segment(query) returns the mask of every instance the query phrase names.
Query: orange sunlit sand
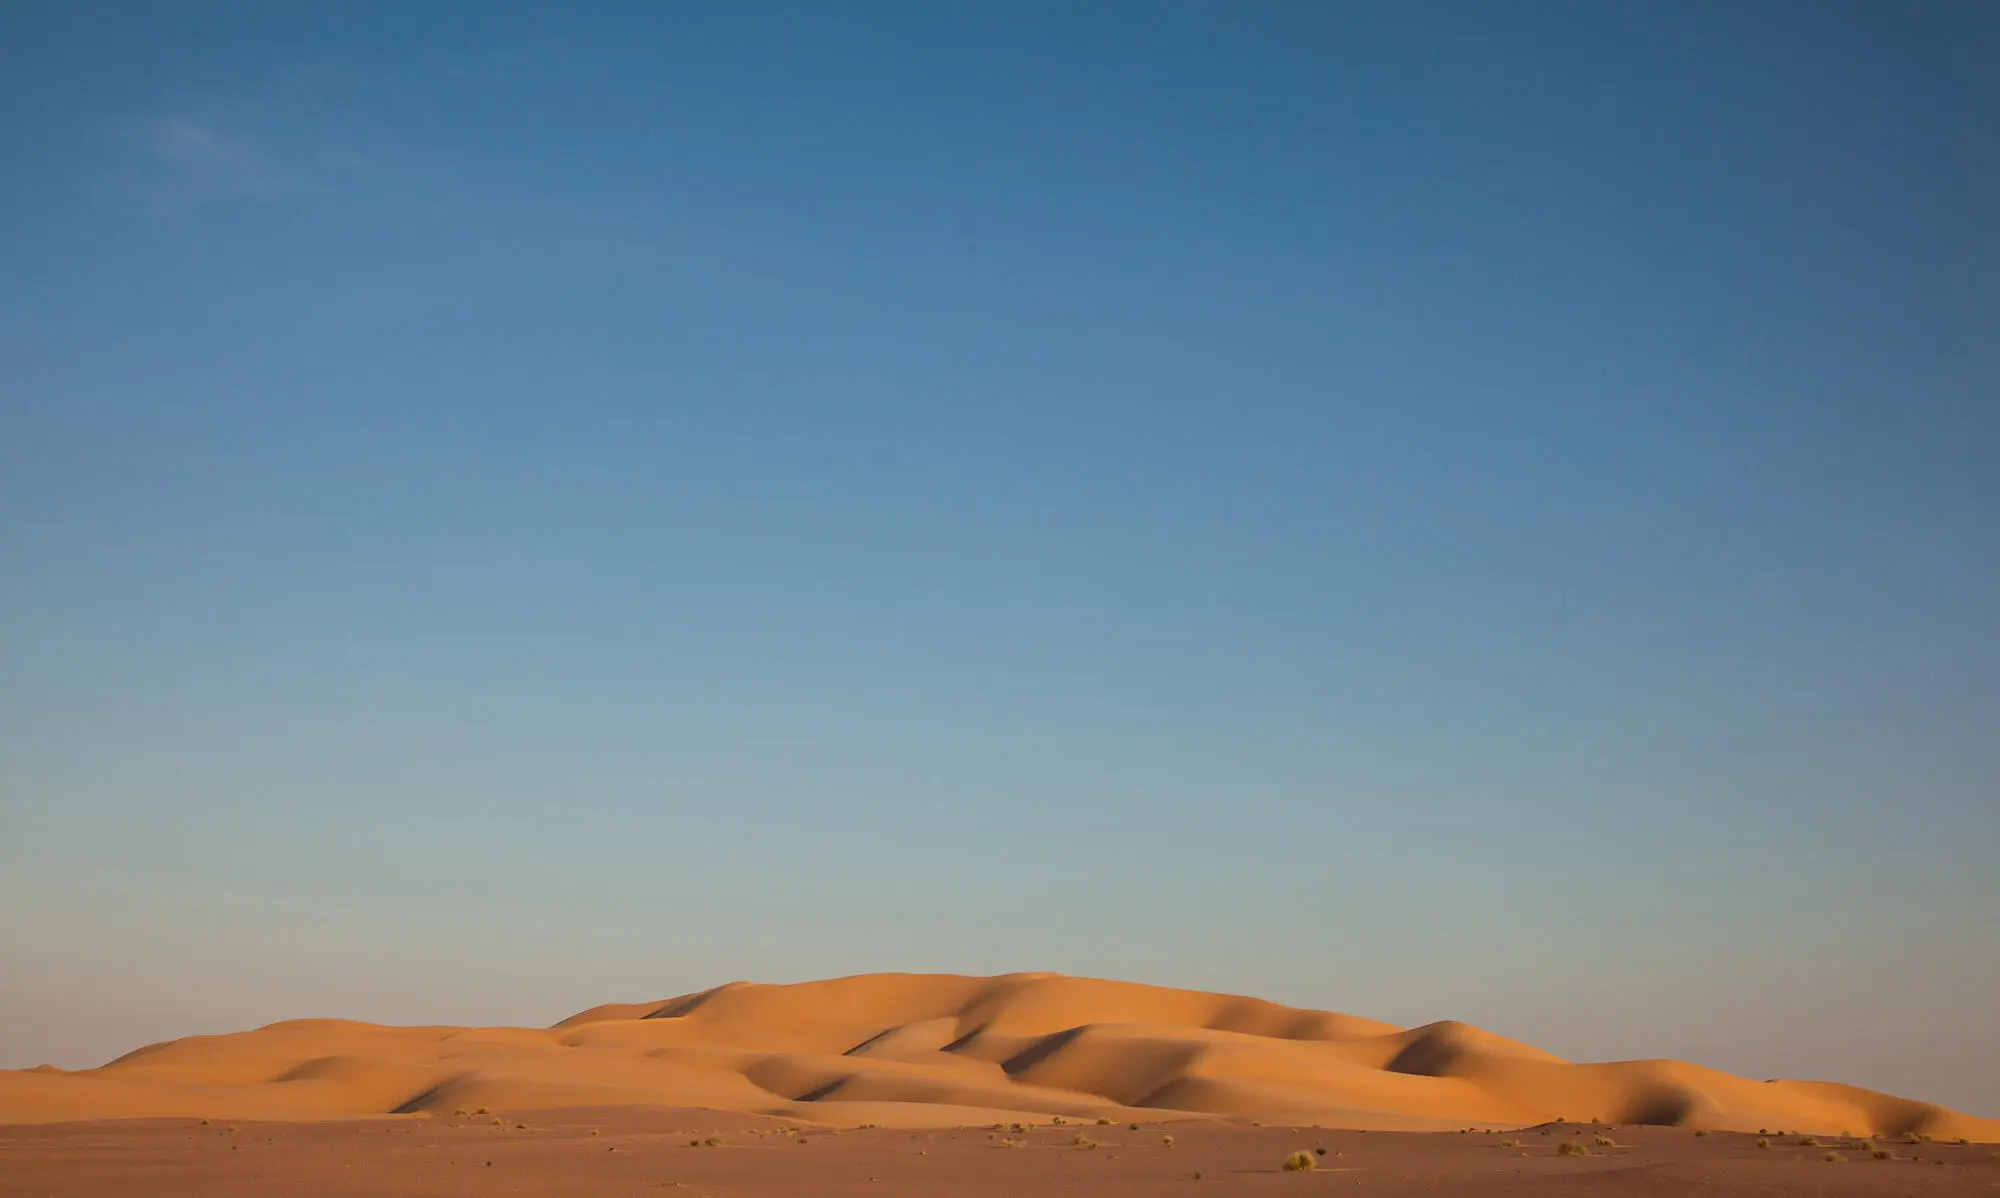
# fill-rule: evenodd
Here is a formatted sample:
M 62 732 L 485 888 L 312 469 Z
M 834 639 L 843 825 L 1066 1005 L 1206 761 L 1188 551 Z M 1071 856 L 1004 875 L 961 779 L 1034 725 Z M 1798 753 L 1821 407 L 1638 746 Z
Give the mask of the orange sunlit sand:
M 1742 1131 L 1769 1127 L 1816 1133 L 2000 1141 L 2000 1121 L 1832 1082 L 1747 1079 L 1669 1059 L 1578 1064 L 1465 1024 L 1447 1022 L 1412 1028 L 1248 998 L 1046 974 L 993 977 L 881 974 L 789 985 L 732 984 L 659 1002 L 597 1006 L 545 1029 L 381 1026 L 333 1019 L 296 1020 L 232 1035 L 191 1037 L 143 1047 L 97 1069 L 0 1071 L 0 1124 L 170 1116 L 295 1121 L 580 1107 L 697 1107 L 815 1123 L 901 1127 L 956 1126 L 1029 1118 L 1148 1120 L 1226 1116 L 1300 1125 L 1390 1130 L 1520 1127 L 1562 1118 Z

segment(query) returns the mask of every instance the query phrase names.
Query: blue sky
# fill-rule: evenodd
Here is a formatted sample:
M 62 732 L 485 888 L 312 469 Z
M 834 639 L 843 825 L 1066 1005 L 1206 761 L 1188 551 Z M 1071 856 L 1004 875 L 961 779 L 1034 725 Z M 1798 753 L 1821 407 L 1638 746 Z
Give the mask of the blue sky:
M 93 1064 L 145 1040 L 321 1012 L 390 1021 L 546 1022 L 600 1001 L 877 969 L 1054 970 L 1239 991 L 1410 1023 L 1458 1016 L 1576 1057 L 1683 1056 L 1754 1076 L 1831 1076 L 2000 1114 L 2000 620 L 2000 16 L 1967 4 L 632 5 L 13 5 L 0 14 L 0 973 L 0 1065 Z

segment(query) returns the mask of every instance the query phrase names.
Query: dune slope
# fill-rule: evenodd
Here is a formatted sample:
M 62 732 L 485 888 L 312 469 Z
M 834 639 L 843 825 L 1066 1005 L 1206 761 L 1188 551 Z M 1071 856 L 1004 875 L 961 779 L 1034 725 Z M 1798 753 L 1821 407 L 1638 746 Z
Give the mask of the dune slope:
M 150 1116 L 293 1119 L 603 1106 L 704 1107 L 807 1121 L 918 1126 L 1064 1117 L 1120 1120 L 1230 1116 L 1335 1127 L 1419 1130 L 1528 1125 L 1563 1117 L 1732 1130 L 1770 1129 L 2000 1141 L 2000 1123 L 1916 1101 L 1825 1082 L 1751 1081 L 1686 1063 L 1660 1060 L 1578 1064 L 1459 1022 L 1409 1028 L 1241 997 L 1046 974 L 979 977 L 883 974 L 788 985 L 733 984 L 657 1002 L 596 1006 L 546 1029 L 382 1026 L 338 1020 L 297 1020 L 233 1035 L 192 1037 L 141 1048 L 97 1069 L 0 1071 L 0 1124 Z

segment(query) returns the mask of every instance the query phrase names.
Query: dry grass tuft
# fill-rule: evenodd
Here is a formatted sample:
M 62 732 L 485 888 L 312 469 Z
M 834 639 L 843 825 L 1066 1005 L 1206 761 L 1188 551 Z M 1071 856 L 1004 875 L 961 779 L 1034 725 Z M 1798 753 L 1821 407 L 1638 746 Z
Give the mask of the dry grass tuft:
M 1892 1149 L 1878 1146 L 1870 1150 L 1870 1154 L 1874 1159 L 1881 1160 L 1887 1160 L 1894 1159 L 1895 1154 Z
M 1094 1149 L 1099 1146 L 1098 1142 L 1087 1136 L 1079 1134 L 1074 1139 L 1072 1143 L 1076 1147 L 1080 1149 Z
M 1558 1146 L 1557 1155 L 1567 1157 L 1579 1157 L 1591 1155 L 1586 1147 L 1581 1142 L 1573 1140 L 1565 1140 Z
M 1823 1155 L 1822 1160 L 1829 1163 L 1841 1163 L 1847 1159 L 1837 1151 L 1828 1151 Z
M 1771 1143 L 1769 1139 L 1760 1137 L 1755 1143 L 1755 1148 L 1763 1150 L 1767 1150 L 1771 1148 Z
M 1595 1142 L 1598 1146 L 1605 1147 L 1619 1147 L 1618 1143 L 1612 1137 L 1601 1135 L 1595 1136 Z
M 1316 1166 L 1316 1160 L 1311 1153 L 1300 1151 L 1291 1154 L 1284 1159 L 1282 1166 L 1284 1171 L 1312 1171 Z

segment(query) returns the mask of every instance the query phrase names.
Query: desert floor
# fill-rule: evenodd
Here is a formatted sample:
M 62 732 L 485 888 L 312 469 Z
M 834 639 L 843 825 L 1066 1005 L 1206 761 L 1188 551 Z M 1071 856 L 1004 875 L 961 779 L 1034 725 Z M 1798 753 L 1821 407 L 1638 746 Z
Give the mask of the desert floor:
M 113 1120 L 0 1127 L 0 1196 L 175 1195 L 680 1195 L 688 1198 L 989 1195 L 1157 1195 L 1464 1194 L 1944 1195 L 2000 1193 L 2000 1154 L 1994 1146 L 1880 1141 L 1894 1159 L 1877 1159 L 1860 1140 L 1773 1135 L 1762 1150 L 1755 1134 L 1570 1124 L 1510 1132 L 1438 1133 L 1327 1131 L 1219 1119 L 1108 1125 L 1079 1123 L 957 1129 L 825 1128 L 709 1110 L 677 1108 L 621 1108 L 285 1123 L 184 1119 Z M 1287 1154 L 1324 1148 L 1310 1173 L 1282 1170 Z M 1565 1140 L 1588 1147 L 1589 1156 L 1560 1155 Z

